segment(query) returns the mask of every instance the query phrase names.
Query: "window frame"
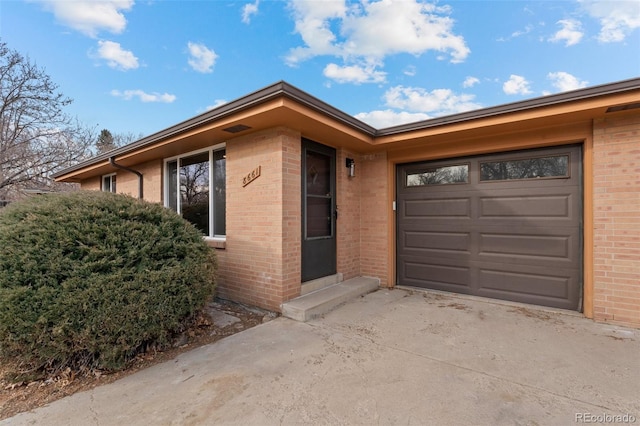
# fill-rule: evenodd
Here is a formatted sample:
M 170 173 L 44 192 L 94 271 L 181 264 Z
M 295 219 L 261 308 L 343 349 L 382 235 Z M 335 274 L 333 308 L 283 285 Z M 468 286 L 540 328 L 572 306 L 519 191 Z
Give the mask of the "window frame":
M 522 182 L 542 180 L 565 179 L 570 179 L 571 177 L 572 160 L 570 152 L 563 152 L 555 154 L 523 155 L 499 160 L 485 161 L 478 161 L 477 171 L 478 175 L 478 183 L 481 184 L 502 183 L 509 182 Z M 567 157 L 567 171 L 566 175 L 560 175 L 540 177 L 506 179 L 482 179 L 482 165 L 488 163 L 495 163 L 515 161 L 522 161 L 539 159 L 544 158 L 552 158 L 555 157 Z
M 471 182 L 471 163 L 468 161 L 464 162 L 447 163 L 431 166 L 427 168 L 423 167 L 417 167 L 414 169 L 405 171 L 404 176 L 404 187 L 408 189 L 410 188 L 433 187 L 445 187 L 451 185 L 469 185 Z M 439 169 L 456 167 L 460 167 L 462 166 L 466 167 L 467 175 L 466 181 L 462 182 L 435 183 L 431 183 L 415 185 L 411 185 L 407 182 L 410 175 L 416 175 L 425 173 L 429 170 L 434 169 Z
M 117 173 L 114 173 L 116 172 L 104 175 L 101 176 L 101 181 L 100 188 L 102 192 L 105 192 L 116 193 L 117 189 L 117 181 L 116 177 Z M 105 186 L 105 179 L 109 178 L 109 189 L 107 190 Z M 114 178 L 116 182 L 115 188 L 113 184 L 113 183 L 114 183 Z
M 226 143 L 220 143 L 209 147 L 188 152 L 163 159 L 163 207 L 172 209 L 169 203 L 169 184 L 170 176 L 168 172 L 168 164 L 175 161 L 177 169 L 176 178 L 176 212 L 182 216 L 182 207 L 180 201 L 180 161 L 181 159 L 208 152 L 209 172 L 209 235 L 203 235 L 204 240 L 217 241 L 226 241 L 226 229 L 224 234 L 214 234 L 215 204 L 215 196 L 213 196 L 214 175 L 215 171 L 213 166 L 214 162 L 214 152 L 224 150 L 226 155 Z M 225 165 L 225 187 L 226 185 L 226 163 Z M 226 193 L 225 195 L 225 205 L 226 203 Z

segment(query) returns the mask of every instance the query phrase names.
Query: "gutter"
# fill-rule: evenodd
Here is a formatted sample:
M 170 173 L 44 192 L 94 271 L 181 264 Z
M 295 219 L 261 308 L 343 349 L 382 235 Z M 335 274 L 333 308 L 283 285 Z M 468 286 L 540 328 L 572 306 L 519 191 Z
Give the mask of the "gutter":
M 138 177 L 138 199 L 143 199 L 143 177 L 142 173 L 136 170 L 121 165 L 116 163 L 114 158 L 116 157 L 113 156 L 109 157 L 109 163 L 116 168 L 130 172 L 136 174 Z
M 380 129 L 376 129 L 299 89 L 283 81 L 276 83 L 168 128 L 145 137 L 137 141 L 108 153 L 90 159 L 52 174 L 55 178 L 77 171 L 113 156 L 132 152 L 140 148 L 152 145 L 162 140 L 215 121 L 279 97 L 289 98 L 326 116 L 330 117 L 373 138 L 388 136 L 460 122 L 485 118 L 497 115 L 505 114 L 587 99 L 640 89 L 640 78 L 631 79 L 585 88 L 497 106 L 486 108 Z

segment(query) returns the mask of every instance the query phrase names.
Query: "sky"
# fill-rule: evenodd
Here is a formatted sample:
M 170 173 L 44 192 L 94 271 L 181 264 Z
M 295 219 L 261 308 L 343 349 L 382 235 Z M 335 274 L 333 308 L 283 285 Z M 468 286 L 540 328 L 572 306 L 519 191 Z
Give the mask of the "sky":
M 377 128 L 381 128 L 613 82 L 640 77 L 640 0 L 489 1 L 353 0 L 228 1 L 128 0 L 84 1 L 68 0 L 1 0 L 0 5 L 0 40 L 44 69 L 63 93 L 74 101 L 65 111 L 86 125 L 120 134 L 149 135 L 282 80 Z

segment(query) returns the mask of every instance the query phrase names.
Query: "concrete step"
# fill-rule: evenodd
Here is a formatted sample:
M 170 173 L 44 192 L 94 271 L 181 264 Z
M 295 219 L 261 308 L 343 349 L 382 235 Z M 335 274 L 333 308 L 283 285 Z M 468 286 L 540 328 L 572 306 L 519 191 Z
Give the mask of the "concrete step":
M 343 275 L 341 272 L 336 274 L 320 278 L 302 283 L 301 290 L 301 295 L 304 295 L 334 285 L 343 281 Z
M 297 298 L 284 303 L 281 307 L 283 316 L 299 321 L 305 322 L 316 317 L 323 315 L 341 304 L 359 296 L 369 293 L 379 288 L 380 282 L 379 278 L 365 277 L 356 277 L 321 289 L 301 296 Z

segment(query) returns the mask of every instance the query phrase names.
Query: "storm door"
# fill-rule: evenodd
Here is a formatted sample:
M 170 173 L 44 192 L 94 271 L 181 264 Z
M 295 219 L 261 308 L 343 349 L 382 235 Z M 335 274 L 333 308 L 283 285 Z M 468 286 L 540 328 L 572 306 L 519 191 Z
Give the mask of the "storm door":
M 335 173 L 335 149 L 304 139 L 302 143 L 302 275 L 302 283 L 336 273 L 336 211 L 335 188 L 336 184 Z

